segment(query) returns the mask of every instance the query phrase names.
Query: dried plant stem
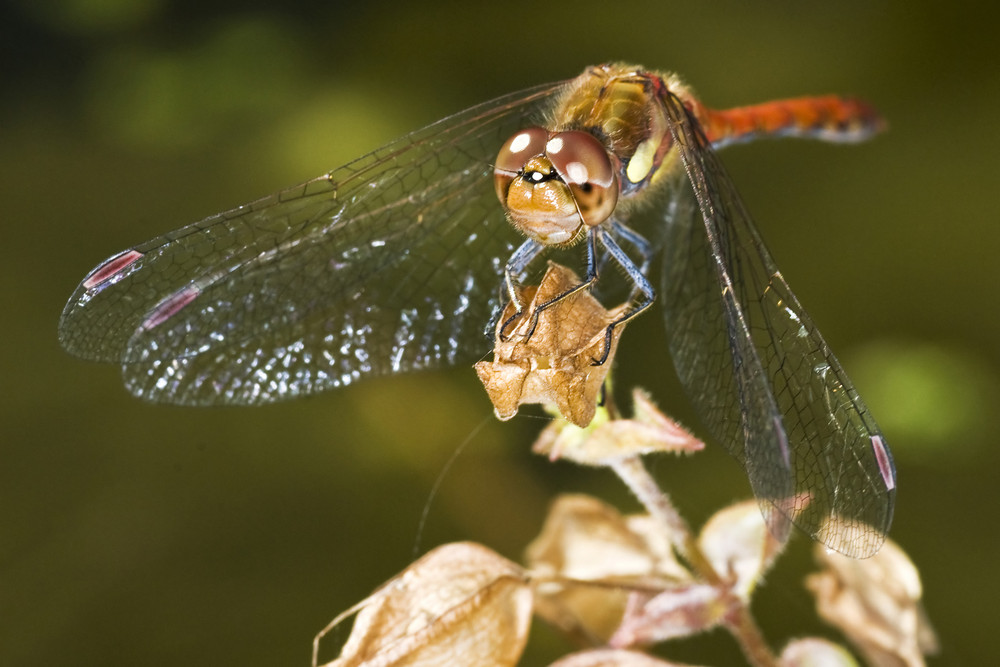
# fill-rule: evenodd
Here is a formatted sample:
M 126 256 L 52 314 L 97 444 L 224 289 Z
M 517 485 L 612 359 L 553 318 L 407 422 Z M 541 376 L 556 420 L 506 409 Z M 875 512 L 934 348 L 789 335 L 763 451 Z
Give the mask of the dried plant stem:
M 744 654 L 750 663 L 759 667 L 778 667 L 779 663 L 777 658 L 768 645 L 760 629 L 747 606 L 740 601 L 734 608 L 726 627 L 737 640 Z
M 651 515 L 663 523 L 667 530 L 675 550 L 709 583 L 722 589 L 728 589 L 728 586 L 699 547 L 689 527 L 673 505 L 668 494 L 661 489 L 645 467 L 639 456 L 620 459 L 610 466 Z M 758 667 L 777 667 L 778 661 L 764 638 L 749 609 L 738 596 L 732 595 L 731 599 L 732 609 L 725 626 L 737 641 L 749 662 Z
M 645 467 L 639 456 L 620 459 L 611 464 L 611 468 L 628 487 L 650 514 L 663 523 L 677 552 L 687 560 L 705 580 L 714 585 L 722 584 L 721 578 L 699 548 L 687 524 L 673 505 L 668 494 L 661 489 Z

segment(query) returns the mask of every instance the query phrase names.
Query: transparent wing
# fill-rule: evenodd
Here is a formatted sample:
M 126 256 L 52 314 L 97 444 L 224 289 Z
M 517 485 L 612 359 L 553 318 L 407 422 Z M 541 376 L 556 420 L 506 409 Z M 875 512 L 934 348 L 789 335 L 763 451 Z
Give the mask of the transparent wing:
M 773 532 L 783 538 L 790 522 L 832 549 L 854 557 L 868 557 L 878 550 L 890 525 L 895 497 L 895 474 L 891 457 L 879 429 L 823 338 L 779 273 L 738 193 L 701 130 L 679 99 L 667 94 L 672 136 L 679 146 L 686 174 L 680 173 L 666 231 L 663 299 L 673 362 L 698 414 L 711 433 L 741 462 Z
M 546 85 L 487 102 L 420 130 L 317 179 L 151 240 L 102 263 L 81 283 L 64 310 L 59 329 L 62 345 L 77 356 L 122 364 L 125 383 L 133 394 L 148 400 L 194 405 L 266 403 L 321 391 L 367 376 L 473 360 L 489 350 L 484 330 L 497 303 L 503 268 L 517 240 L 494 193 L 492 160 L 507 136 L 530 121 L 537 123 L 559 85 Z

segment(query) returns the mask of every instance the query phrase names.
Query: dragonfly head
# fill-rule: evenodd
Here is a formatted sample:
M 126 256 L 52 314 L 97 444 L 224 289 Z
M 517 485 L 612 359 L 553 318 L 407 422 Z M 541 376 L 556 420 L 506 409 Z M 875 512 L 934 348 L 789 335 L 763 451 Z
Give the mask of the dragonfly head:
M 528 237 L 546 245 L 567 245 L 579 239 L 585 229 L 599 225 L 611 215 L 618 201 L 619 187 L 615 169 L 609 152 L 599 140 L 589 133 L 577 130 L 550 132 L 540 127 L 532 127 L 517 132 L 501 148 L 496 161 L 494 174 L 496 191 L 513 225 Z

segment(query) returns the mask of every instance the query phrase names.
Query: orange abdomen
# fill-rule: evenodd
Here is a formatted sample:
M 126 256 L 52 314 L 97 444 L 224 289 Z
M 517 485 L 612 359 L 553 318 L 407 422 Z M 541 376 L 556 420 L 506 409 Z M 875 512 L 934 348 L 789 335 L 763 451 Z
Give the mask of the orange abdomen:
M 860 141 L 868 138 L 885 127 L 884 121 L 875 109 L 857 98 L 845 98 L 832 95 L 828 96 L 787 99 L 724 110 L 701 109 L 701 122 L 708 138 L 715 147 L 767 136 L 789 136 L 808 137 L 831 141 L 847 142 Z

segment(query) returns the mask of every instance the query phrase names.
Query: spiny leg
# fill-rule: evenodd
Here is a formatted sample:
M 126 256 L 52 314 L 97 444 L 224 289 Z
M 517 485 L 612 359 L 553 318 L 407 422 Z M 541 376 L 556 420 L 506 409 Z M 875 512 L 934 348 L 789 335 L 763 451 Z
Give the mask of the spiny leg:
M 516 277 L 522 274 L 533 260 L 545 250 L 546 246 L 538 241 L 529 238 L 515 251 L 506 264 L 504 274 L 504 284 L 508 297 L 519 314 L 523 309 L 516 287 L 518 282 Z
M 535 258 L 544 251 L 546 246 L 535 240 L 529 239 L 524 241 L 510 257 L 504 269 L 504 280 L 500 291 L 502 295 L 505 291 L 509 302 L 515 306 L 515 313 L 504 322 L 499 334 L 500 341 L 506 341 L 507 337 L 504 332 L 513 319 L 523 311 L 524 307 L 517 292 L 518 278 Z M 496 334 L 496 326 L 502 316 L 505 307 L 502 297 L 498 306 L 485 333 L 491 341 Z
M 587 235 L 587 275 L 586 280 L 543 303 L 537 306 L 532 313 L 531 325 L 525 336 L 526 339 L 531 337 L 537 326 L 540 313 L 566 298 L 581 291 L 592 287 L 598 278 L 599 272 L 597 264 L 597 228 L 592 228 Z M 517 310 L 504 322 L 500 332 L 500 339 L 505 341 L 506 337 L 505 331 L 520 314 L 523 308 L 517 299 L 512 281 L 513 272 L 509 269 L 515 265 L 514 261 L 525 248 L 526 243 L 519 248 L 508 264 L 508 268 L 505 272 L 508 290 L 511 294 L 511 299 Z M 536 256 L 542 249 L 538 248 L 528 261 Z M 521 267 L 521 271 L 526 267 L 526 263 Z
M 610 352 L 614 328 L 626 322 L 645 310 L 653 303 L 656 293 L 644 273 L 644 269 L 648 263 L 648 255 L 643 252 L 643 247 L 648 253 L 649 247 L 646 240 L 631 230 L 623 236 L 639 249 L 644 258 L 643 267 L 637 266 L 612 237 L 610 233 L 598 231 L 594 235 L 599 237 L 608 254 L 614 258 L 633 282 L 633 294 L 640 293 L 644 296 L 641 301 L 617 319 L 609 324 L 605 333 L 605 344 L 603 353 L 600 358 L 593 360 L 593 365 L 598 366 L 604 364 Z M 620 232 L 625 228 L 616 224 L 615 229 Z
M 636 249 L 642 261 L 639 267 L 639 272 L 644 276 L 648 274 L 648 270 L 652 254 L 652 248 L 648 240 L 643 236 L 637 232 L 616 220 L 611 221 L 613 231 L 619 236 L 628 242 Z

